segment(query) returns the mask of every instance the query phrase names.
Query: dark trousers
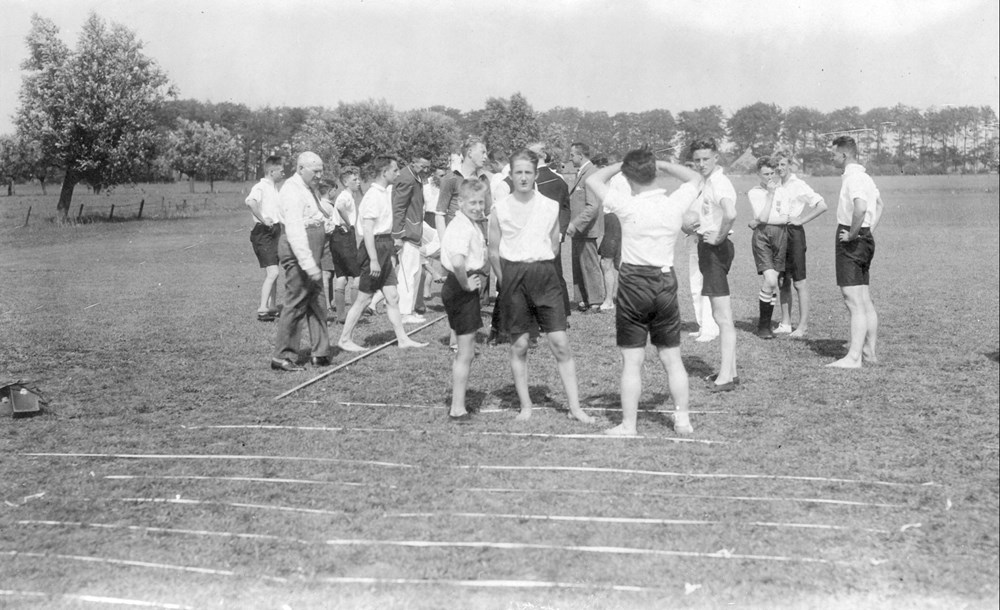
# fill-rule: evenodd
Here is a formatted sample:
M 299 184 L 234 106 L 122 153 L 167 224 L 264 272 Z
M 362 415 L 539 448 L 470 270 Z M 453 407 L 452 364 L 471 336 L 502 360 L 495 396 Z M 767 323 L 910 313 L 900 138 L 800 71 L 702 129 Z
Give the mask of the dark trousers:
M 279 264 L 285 272 L 284 305 L 278 321 L 274 358 L 297 361 L 301 334 L 301 323 L 304 318 L 309 333 L 313 357 L 329 356 L 330 347 L 326 321 L 327 310 L 323 301 L 324 297 L 322 281 L 312 280 L 301 268 L 292 252 L 284 231 L 278 243 Z M 314 260 L 318 262 L 325 239 L 323 227 L 307 227 L 307 235 Z
M 600 265 L 600 258 L 596 239 L 574 239 L 570 240 L 572 245 L 572 259 L 573 281 L 576 285 L 583 303 L 589 306 L 600 304 L 604 301 L 604 287 L 603 272 Z

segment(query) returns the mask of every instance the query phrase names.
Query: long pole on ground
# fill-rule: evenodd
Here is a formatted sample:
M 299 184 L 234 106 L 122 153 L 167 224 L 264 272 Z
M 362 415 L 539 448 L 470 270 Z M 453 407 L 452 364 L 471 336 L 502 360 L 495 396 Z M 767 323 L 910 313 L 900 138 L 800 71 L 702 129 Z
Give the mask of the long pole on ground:
M 288 396 L 299 390 L 304 388 L 332 374 L 385 348 L 395 343 L 398 340 L 394 339 L 376 347 L 329 370 L 275 397 L 275 400 L 279 400 Z M 409 336 L 417 332 L 434 324 L 447 317 L 446 315 L 442 315 L 437 318 L 425 324 L 414 329 L 406 334 Z
M 32 206 L 29 205 L 29 208 L 27 212 L 25 221 L 23 227 L 27 227 L 29 222 L 30 216 L 32 210 Z

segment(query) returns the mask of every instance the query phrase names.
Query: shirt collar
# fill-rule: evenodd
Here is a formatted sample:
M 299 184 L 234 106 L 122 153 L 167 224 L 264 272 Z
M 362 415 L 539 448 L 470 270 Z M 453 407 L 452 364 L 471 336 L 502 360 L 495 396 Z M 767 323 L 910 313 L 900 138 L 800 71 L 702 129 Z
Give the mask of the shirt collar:
M 866 173 L 865 167 L 860 164 L 856 163 L 849 163 L 845 165 L 844 171 L 844 175 L 858 173 Z
M 382 192 L 387 192 L 387 187 L 381 185 L 376 182 L 374 182 L 370 184 L 370 188 L 375 188 Z

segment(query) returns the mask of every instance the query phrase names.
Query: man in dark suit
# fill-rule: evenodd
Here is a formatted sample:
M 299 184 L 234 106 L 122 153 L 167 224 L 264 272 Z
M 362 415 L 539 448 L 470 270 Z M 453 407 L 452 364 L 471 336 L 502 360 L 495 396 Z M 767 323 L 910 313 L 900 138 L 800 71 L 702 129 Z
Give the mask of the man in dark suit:
M 587 178 L 598 170 L 590 160 L 590 150 L 588 144 L 577 142 L 570 146 L 570 157 L 577 169 L 577 174 L 570 187 L 570 208 L 571 218 L 565 235 L 571 238 L 573 281 L 580 295 L 580 310 L 597 312 L 605 297 L 604 281 L 598 250 L 598 243 L 604 232 L 603 206 L 598 198 L 586 185 Z
M 400 312 L 404 324 L 424 323 L 425 319 L 414 311 L 416 297 L 419 287 L 421 264 L 420 248 L 423 228 L 424 206 L 422 179 L 431 166 L 429 153 L 419 151 L 411 155 L 410 163 L 402 169 L 393 184 L 392 193 L 392 235 L 396 242 L 399 265 L 399 282 L 397 286 Z

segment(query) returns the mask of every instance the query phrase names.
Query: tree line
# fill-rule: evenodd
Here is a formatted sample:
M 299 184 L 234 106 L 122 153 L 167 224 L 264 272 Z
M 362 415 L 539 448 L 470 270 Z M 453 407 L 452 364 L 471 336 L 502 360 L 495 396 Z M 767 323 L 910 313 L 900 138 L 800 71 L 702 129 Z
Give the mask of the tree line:
M 493 153 L 504 155 L 533 141 L 545 141 L 558 158 L 574 141 L 583 141 L 610 158 L 620 158 L 626 151 L 646 145 L 664 156 L 679 156 L 693 138 L 714 137 L 731 161 L 747 152 L 760 157 L 781 146 L 802 160 L 806 173 L 821 174 L 834 172 L 828 144 L 834 134 L 849 133 L 862 145 L 870 172 L 912 174 L 998 171 L 998 126 L 996 113 L 990 106 L 934 107 L 923 110 L 902 104 L 870 109 L 847 107 L 828 112 L 799 106 L 784 109 L 773 103 L 756 102 L 727 115 L 719 105 L 672 113 L 668 109 L 613 113 L 563 107 L 537 112 L 522 94 L 487 99 L 484 107 L 469 112 L 441 105 L 400 112 L 382 99 L 340 103 L 335 107 L 249 107 L 245 104 L 178 99 L 167 75 L 142 50 L 142 43 L 124 25 L 108 24 L 92 12 L 74 50 L 62 43 L 53 21 L 33 15 L 14 135 L 0 136 L 0 164 L 10 194 L 16 181 L 30 180 L 62 182 L 58 210 L 67 213 L 74 186 L 84 182 L 96 191 L 125 182 L 171 181 L 177 172 L 191 181 L 251 180 L 260 175 L 265 157 L 278 153 L 290 160 L 302 150 L 313 150 L 331 165 L 364 165 L 376 155 L 388 152 L 404 157 L 421 149 L 444 159 L 469 135 L 479 135 Z

